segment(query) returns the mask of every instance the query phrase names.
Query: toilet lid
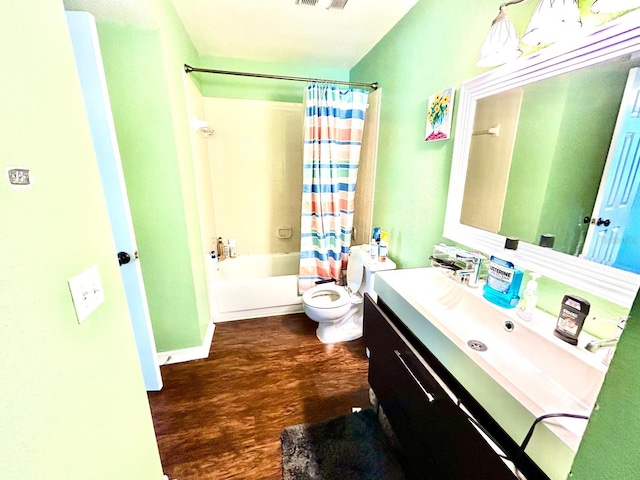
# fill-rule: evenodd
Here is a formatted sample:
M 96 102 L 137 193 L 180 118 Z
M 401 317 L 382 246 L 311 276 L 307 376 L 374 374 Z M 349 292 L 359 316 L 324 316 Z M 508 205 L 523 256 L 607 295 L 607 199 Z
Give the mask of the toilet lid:
M 362 283 L 364 268 L 364 261 L 362 255 L 362 249 L 358 247 L 359 248 L 352 248 L 349 258 L 347 269 L 347 284 L 351 292 L 355 293 L 358 291 Z

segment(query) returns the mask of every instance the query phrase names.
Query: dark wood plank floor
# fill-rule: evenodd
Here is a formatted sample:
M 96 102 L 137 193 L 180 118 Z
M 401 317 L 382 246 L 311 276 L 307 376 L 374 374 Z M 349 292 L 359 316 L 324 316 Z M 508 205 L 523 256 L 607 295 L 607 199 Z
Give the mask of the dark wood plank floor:
M 314 423 L 351 412 L 353 406 L 369 408 L 367 364 L 362 340 L 324 346 L 315 336 L 316 323 L 301 314 L 289 315 L 217 324 L 210 354 L 207 359 L 161 367 L 164 386 L 162 391 L 148 394 L 164 471 L 170 478 L 179 480 L 268 479 L 281 479 L 280 431 L 285 427 L 301 423 Z

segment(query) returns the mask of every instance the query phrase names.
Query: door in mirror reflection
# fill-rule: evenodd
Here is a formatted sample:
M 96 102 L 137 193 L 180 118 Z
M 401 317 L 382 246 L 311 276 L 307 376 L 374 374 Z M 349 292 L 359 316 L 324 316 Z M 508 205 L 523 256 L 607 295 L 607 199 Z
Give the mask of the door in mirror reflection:
M 585 246 L 586 258 L 596 262 L 640 273 L 640 257 L 637 253 L 640 237 L 640 201 L 636 201 L 640 179 L 640 69 L 634 67 L 629 73 L 604 174 L 600 192 L 597 200 L 595 212 Z

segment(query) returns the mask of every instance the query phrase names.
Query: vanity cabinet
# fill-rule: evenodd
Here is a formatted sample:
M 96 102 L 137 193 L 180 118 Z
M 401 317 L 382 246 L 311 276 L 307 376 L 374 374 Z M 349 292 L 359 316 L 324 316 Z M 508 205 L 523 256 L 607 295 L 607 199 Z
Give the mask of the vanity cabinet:
M 455 394 L 449 395 L 445 389 L 450 387 L 429 363 L 429 350 L 408 332 L 402 323 L 380 298 L 376 304 L 366 294 L 364 317 L 364 339 L 370 354 L 368 380 L 418 478 L 451 480 L 455 479 L 492 480 L 508 479 L 513 480 L 516 476 L 474 426 L 467 413 L 450 397 L 461 398 Z M 431 363 L 438 362 L 432 357 Z M 433 376 L 438 375 L 439 381 Z

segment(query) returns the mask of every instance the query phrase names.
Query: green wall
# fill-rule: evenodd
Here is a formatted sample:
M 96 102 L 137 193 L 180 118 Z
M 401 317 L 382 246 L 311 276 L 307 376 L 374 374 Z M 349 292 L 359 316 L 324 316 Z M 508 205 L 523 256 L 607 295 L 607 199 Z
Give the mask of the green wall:
M 442 232 L 453 144 L 453 140 L 425 143 L 427 99 L 433 93 L 452 86 L 458 91 L 461 82 L 482 72 L 475 64 L 480 47 L 489 28 L 498 11 L 498 5 L 488 0 L 469 2 L 454 0 L 450 2 L 436 2 L 422 0 L 351 70 L 351 80 L 369 82 L 378 81 L 382 89 L 380 136 L 376 177 L 373 222 L 390 232 L 389 254 L 402 268 L 427 265 L 432 245 L 443 241 Z M 535 6 L 526 4 L 519 10 L 508 10 L 514 18 L 528 16 Z M 455 138 L 456 106 L 454 112 L 452 137 Z
M 0 334 L 3 344 L 0 355 L 0 471 L 4 478 L 31 480 L 83 479 L 110 480 L 115 478 L 161 480 L 162 472 L 149 408 L 139 364 L 109 222 L 61 1 L 33 0 L 5 5 L 0 32 L 1 55 L 4 65 L 12 65 L 0 75 L 0 104 L 4 113 L 0 118 L 0 243 L 4 249 L 0 289 Z M 82 323 L 78 325 L 67 281 L 93 264 L 98 264 L 106 301 Z M 33 185 L 25 189 L 10 188 L 4 169 L 17 166 L 29 167 Z
M 592 68 L 572 77 L 567 93 L 559 136 L 563 141 L 559 142 L 556 149 L 539 226 L 539 233 L 554 233 L 556 237 L 557 250 L 571 254 L 580 254 L 586 234 L 587 225 L 583 223 L 583 218 L 592 214 L 604 167 L 607 157 L 628 73 L 629 66 L 622 65 L 617 72 L 610 68 Z
M 132 215 L 157 349 L 161 352 L 201 345 L 210 318 L 203 256 L 201 251 L 200 228 L 184 91 L 182 81 L 182 63 L 197 61 L 197 55 L 171 5 L 166 0 L 153 0 L 150 4 L 155 27 L 97 21 L 97 26 Z
M 640 297 L 638 297 L 633 306 L 627 326 L 612 361 L 598 400 L 599 408 L 592 413 L 586 432 L 574 462 L 572 480 L 616 480 L 637 478 L 640 471 L 640 389 L 640 375 L 638 375 L 638 360 L 640 341 Z
M 379 149 L 373 222 L 391 232 L 390 255 L 402 268 L 426 266 L 432 245 L 441 241 L 453 141 L 424 143 L 426 105 L 428 96 L 452 85 L 458 90 L 462 82 L 481 73 L 475 65 L 477 54 L 492 21 L 498 13 L 498 4 L 490 0 L 437 2 L 422 0 L 352 70 L 351 77 L 353 81 L 378 81 L 383 89 Z M 593 417 L 574 465 L 574 478 L 589 479 L 608 479 L 635 478 L 640 468 L 638 440 L 640 428 L 638 401 L 640 394 L 637 371 L 640 301 L 637 300 L 625 334 L 614 359 L 598 402 L 600 407 Z M 509 12 L 521 35 L 537 1 L 509 7 Z M 454 106 L 454 128 L 456 111 Z
M 522 192 L 545 192 L 547 188 L 565 102 L 567 86 L 567 81 L 555 81 L 552 89 L 538 84 L 527 85 L 524 90 L 517 132 L 509 175 L 501 226 L 499 234 L 507 236 L 513 236 L 530 243 L 538 243 L 539 223 L 545 200 L 545 195 L 527 195 Z M 544 138 L 544 142 L 539 141 Z
M 628 58 L 588 68 L 528 85 L 524 89 L 523 102 L 510 172 L 500 234 L 507 236 L 515 236 L 526 242 L 537 244 L 541 235 L 547 233 L 555 234 L 555 250 L 575 255 L 581 253 L 588 226 L 582 222 L 584 217 L 592 214 L 629 70 L 638 65 L 638 59 Z M 527 191 L 545 192 L 534 196 L 522 194 Z

